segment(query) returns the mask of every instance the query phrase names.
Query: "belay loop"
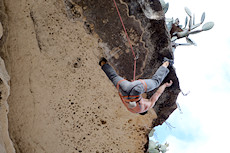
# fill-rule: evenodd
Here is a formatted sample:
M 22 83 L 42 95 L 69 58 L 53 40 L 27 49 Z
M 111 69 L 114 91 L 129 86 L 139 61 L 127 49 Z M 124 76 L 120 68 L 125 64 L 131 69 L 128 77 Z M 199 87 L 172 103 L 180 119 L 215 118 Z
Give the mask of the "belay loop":
M 134 66 L 133 77 L 133 81 L 135 81 L 136 67 L 136 61 L 138 57 L 136 57 L 134 51 L 132 47 L 132 45 L 130 41 L 129 37 L 124 24 L 121 16 L 118 8 L 115 0 L 113 0 L 115 6 L 118 14 L 123 27 L 125 33 L 129 44 L 134 57 Z

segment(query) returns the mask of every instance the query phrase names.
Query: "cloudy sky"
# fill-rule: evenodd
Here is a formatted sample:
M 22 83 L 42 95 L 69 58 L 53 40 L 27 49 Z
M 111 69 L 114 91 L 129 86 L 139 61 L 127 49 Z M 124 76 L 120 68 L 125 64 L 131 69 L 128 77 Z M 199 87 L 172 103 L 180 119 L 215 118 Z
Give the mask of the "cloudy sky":
M 227 0 L 218 1 L 200 0 L 176 0 L 172 1 L 166 0 L 170 5 L 166 17 L 172 17 L 180 19 L 181 24 L 184 24 L 184 21 L 186 14 L 183 7 L 187 6 L 196 16 L 196 22 L 199 22 L 202 13 L 205 12 L 206 16 L 205 22 L 211 21 L 215 22 L 214 28 L 209 31 L 194 35 L 190 38 L 196 42 L 197 46 L 179 46 L 175 52 L 175 66 L 180 82 L 181 89 L 186 93 L 190 90 L 190 94 L 187 96 L 180 95 L 177 101 L 182 111 L 178 109 L 173 113 L 167 121 L 168 125 L 164 124 L 156 128 L 155 139 L 162 143 L 167 142 L 170 144 L 168 153 L 215 153 L 213 152 L 224 153 L 229 152 L 230 124 L 230 52 L 230 31 L 228 28 L 230 24 L 229 17 L 230 9 Z M 169 123 L 172 127 L 170 128 Z

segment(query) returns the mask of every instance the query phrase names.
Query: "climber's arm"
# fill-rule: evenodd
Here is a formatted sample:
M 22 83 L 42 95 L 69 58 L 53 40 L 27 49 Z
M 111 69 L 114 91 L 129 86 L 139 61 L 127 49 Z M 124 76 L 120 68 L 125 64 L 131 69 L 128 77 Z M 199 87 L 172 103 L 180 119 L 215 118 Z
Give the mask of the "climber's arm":
M 154 104 L 159 98 L 164 91 L 166 87 L 170 87 L 172 84 L 173 83 L 171 79 L 169 83 L 165 83 L 159 87 L 157 91 L 154 93 L 150 99 L 151 103 Z

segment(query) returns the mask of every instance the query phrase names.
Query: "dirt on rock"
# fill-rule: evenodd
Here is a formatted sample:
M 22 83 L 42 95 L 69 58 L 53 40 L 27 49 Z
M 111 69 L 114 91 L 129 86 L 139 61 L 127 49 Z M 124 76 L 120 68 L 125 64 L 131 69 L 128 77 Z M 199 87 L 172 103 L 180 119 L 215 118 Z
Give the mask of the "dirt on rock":
M 17 153 L 100 153 L 104 152 L 113 153 L 137 153 L 146 152 L 147 136 L 152 127 L 163 123 L 176 108 L 176 99 L 179 92 L 179 82 L 173 68 L 165 80 L 173 79 L 174 86 L 166 91 L 153 109 L 143 116 L 128 112 L 119 99 L 116 89 L 101 69 L 98 63 L 100 57 L 106 56 L 111 64 L 119 74 L 128 79 L 132 79 L 133 59 L 113 3 L 101 0 L 90 1 L 72 0 L 9 0 L 5 1 L 1 0 L 0 9 L 4 11 L 4 16 L 0 16 L 4 31 L 0 44 L 1 48 L 0 55 L 4 61 L 10 77 L 10 95 L 8 99 L 9 109 L 8 117 L 10 137 Z M 173 59 L 169 35 L 166 29 L 163 16 L 160 20 L 153 20 L 145 19 L 137 1 L 116 1 L 127 27 L 127 31 L 131 39 L 134 49 L 138 55 L 137 66 L 137 78 L 149 78 L 161 64 L 161 60 L 165 56 Z M 154 10 L 162 11 L 157 0 Z M 149 92 L 148 96 L 153 95 Z

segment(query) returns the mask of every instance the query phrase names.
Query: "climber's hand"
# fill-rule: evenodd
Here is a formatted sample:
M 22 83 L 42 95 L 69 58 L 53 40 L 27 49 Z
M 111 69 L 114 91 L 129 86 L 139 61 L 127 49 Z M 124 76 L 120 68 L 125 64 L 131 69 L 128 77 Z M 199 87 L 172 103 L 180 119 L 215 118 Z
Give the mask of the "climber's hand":
M 167 81 L 165 84 L 166 87 L 170 87 L 173 83 L 173 81 L 171 79 L 169 83 Z

